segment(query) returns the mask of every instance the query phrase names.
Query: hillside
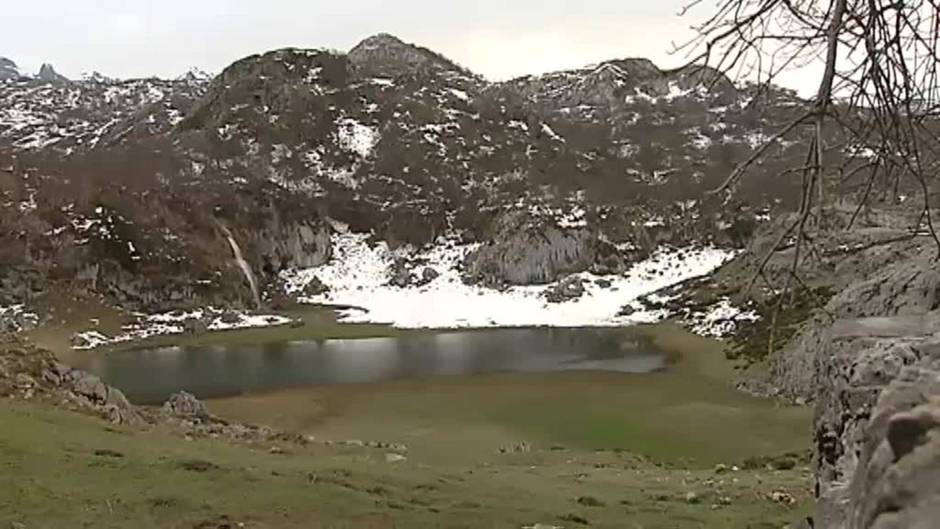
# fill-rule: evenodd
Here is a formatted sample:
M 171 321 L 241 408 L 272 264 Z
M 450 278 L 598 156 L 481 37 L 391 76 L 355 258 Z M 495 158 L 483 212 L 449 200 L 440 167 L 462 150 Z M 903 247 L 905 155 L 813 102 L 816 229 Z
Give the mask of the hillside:
M 66 281 L 116 304 L 151 311 L 207 305 L 251 306 L 253 294 L 231 254 L 230 233 L 240 248 L 265 300 L 281 297 L 283 275 L 330 262 L 337 230 L 368 234 L 371 245 L 382 242 L 403 253 L 406 274 L 421 274 L 410 253 L 447 243 L 470 246 L 460 265 L 463 281 L 494 287 L 553 283 L 575 272 L 621 273 L 665 244 L 737 246 L 771 209 L 788 204 L 798 187 L 774 176 L 796 153 L 796 140 L 783 142 L 733 204 L 703 194 L 804 103 L 782 90 L 756 97 L 713 71 L 663 71 L 643 59 L 618 60 L 583 69 L 493 84 L 431 51 L 385 34 L 364 40 L 347 54 L 322 50 L 284 49 L 241 59 L 212 80 L 191 74 L 175 80 L 114 80 L 98 75 L 74 81 L 19 76 L 0 83 L 0 180 L 3 257 L 9 265 L 0 274 L 0 301 L 19 304 L 35 293 Z

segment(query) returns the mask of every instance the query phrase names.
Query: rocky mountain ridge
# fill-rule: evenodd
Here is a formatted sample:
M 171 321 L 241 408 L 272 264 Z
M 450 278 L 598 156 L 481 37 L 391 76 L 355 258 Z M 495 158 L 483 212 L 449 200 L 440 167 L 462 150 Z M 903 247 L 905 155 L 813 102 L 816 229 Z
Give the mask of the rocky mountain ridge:
M 419 248 L 443 239 L 483 244 L 468 261 L 476 271 L 466 277 L 493 285 L 558 281 L 571 272 L 602 268 L 615 271 L 664 244 L 736 244 L 769 211 L 794 196 L 798 186 L 771 177 L 796 151 L 796 140 L 784 140 L 736 204 L 702 197 L 741 158 L 767 138 L 767 130 L 799 109 L 801 102 L 782 90 L 760 98 L 711 71 L 688 69 L 666 72 L 643 60 L 610 61 L 593 68 L 493 84 L 435 53 L 384 34 L 363 41 L 347 54 L 321 50 L 283 49 L 239 60 L 211 81 L 193 75 L 170 81 L 152 79 L 121 81 L 95 77 L 67 83 L 25 79 L 0 81 L 0 157 L 9 177 L 0 174 L 7 266 L 0 284 L 17 284 L 21 290 L 2 293 L 11 301 L 23 300 L 22 284 L 40 290 L 55 278 L 81 277 L 83 286 L 120 304 L 165 308 L 209 302 L 247 305 L 252 300 L 220 225 L 231 231 L 269 299 L 278 292 L 279 274 L 295 266 L 313 266 L 329 259 L 331 223 L 338 222 L 397 248 Z M 565 240 L 579 241 L 574 259 L 543 259 L 540 255 L 560 255 Z M 560 233 L 544 247 L 539 241 L 542 228 Z M 525 226 L 535 226 L 535 238 L 522 236 Z
M 68 78 L 58 73 L 52 64 L 43 62 L 37 74 L 31 75 L 23 72 L 13 60 L 4 57 L 0 57 L 0 81 L 19 80 L 35 80 L 47 83 L 62 83 L 69 82 Z

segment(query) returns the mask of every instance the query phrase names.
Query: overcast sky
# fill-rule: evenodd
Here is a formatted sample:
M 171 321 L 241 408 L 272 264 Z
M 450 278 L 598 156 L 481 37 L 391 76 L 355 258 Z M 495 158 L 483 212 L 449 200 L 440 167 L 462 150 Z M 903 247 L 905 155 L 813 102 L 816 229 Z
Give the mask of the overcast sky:
M 215 73 L 242 56 L 287 46 L 318 47 L 347 50 L 369 35 L 384 31 L 432 49 L 493 80 L 580 66 L 614 58 L 645 57 L 666 68 L 683 63 L 684 55 L 670 54 L 674 44 L 685 42 L 693 35 L 689 27 L 707 12 L 707 7 L 680 18 L 678 12 L 688 0 L 155 0 L 8 0 L 3 8 L 0 54 L 17 62 L 25 71 L 36 71 L 42 62 L 52 62 L 61 73 L 73 78 L 96 70 L 113 77 L 178 76 L 194 66 Z M 787 84 L 798 88 L 806 84 L 806 74 L 791 76 Z

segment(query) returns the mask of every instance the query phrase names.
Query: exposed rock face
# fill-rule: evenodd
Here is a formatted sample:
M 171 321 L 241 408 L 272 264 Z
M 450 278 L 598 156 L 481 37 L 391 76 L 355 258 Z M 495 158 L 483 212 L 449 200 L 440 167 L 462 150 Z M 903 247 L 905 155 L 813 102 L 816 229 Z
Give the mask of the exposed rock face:
M 815 405 L 814 438 L 816 462 L 818 510 L 814 527 L 826 529 L 875 529 L 936 526 L 940 496 L 940 429 L 936 422 L 940 384 L 940 279 L 936 265 L 936 246 L 930 236 L 910 230 L 920 212 L 897 207 L 866 211 L 850 229 L 847 220 L 854 208 L 831 211 L 831 229 L 814 234 L 815 255 L 799 263 L 800 280 L 820 294 L 825 309 L 809 313 L 787 345 L 768 358 L 769 376 L 747 381 L 746 389 Z M 707 280 L 711 291 L 734 296 L 746 284 L 781 233 L 778 228 L 759 232 L 747 252 Z M 792 247 L 771 254 L 763 272 L 774 285 L 790 273 L 794 257 Z M 793 218 L 780 218 L 781 226 L 791 222 Z
M 44 63 L 41 67 L 37 76 L 37 79 L 44 82 L 55 83 L 64 83 L 70 81 L 66 77 L 58 73 L 50 63 Z
M 433 268 L 429 267 L 425 267 L 421 273 L 420 280 L 423 285 L 428 284 L 432 282 L 440 276 L 439 272 Z
M 37 315 L 28 311 L 21 305 L 14 305 L 5 307 L 0 303 L 0 335 L 7 333 L 13 333 L 31 330 L 39 324 L 39 319 Z
M 0 57 L 0 81 L 7 80 L 14 80 L 20 78 L 21 74 L 15 62 L 6 58 Z
M 318 277 L 313 277 L 304 287 L 300 293 L 301 297 L 315 297 L 329 292 L 330 287 L 322 282 Z
M 394 76 L 413 74 L 417 72 L 436 69 L 460 71 L 462 69 L 442 56 L 424 48 L 405 43 L 396 37 L 386 33 L 382 33 L 363 40 L 349 52 L 348 56 L 351 64 L 358 74 L 382 74 Z
M 208 409 L 205 405 L 194 396 L 187 392 L 181 392 L 171 396 L 166 402 L 162 409 L 164 413 L 170 416 L 181 418 L 205 418 L 210 416 Z
M 584 271 L 594 265 L 597 260 L 599 248 L 602 244 L 597 233 L 584 228 L 562 228 L 549 221 L 530 218 L 523 214 L 507 214 L 498 220 L 489 243 L 467 256 L 465 265 L 467 279 L 472 282 L 497 287 L 508 285 L 542 284 L 552 282 L 568 274 Z
M 818 506 L 817 527 L 855 529 L 920 528 L 935 527 L 940 499 L 940 404 L 940 312 L 927 315 L 840 321 L 831 329 L 830 338 L 818 352 L 817 361 L 818 392 L 815 426 Z
M 326 263 L 332 255 L 331 236 L 332 231 L 328 225 L 316 218 L 286 222 L 273 211 L 262 229 L 245 232 L 252 242 L 251 255 L 256 255 L 260 265 L 260 270 L 272 280 L 284 269 L 315 267 Z
M 818 313 L 805 323 L 791 344 L 771 361 L 772 384 L 782 396 L 811 400 L 816 391 L 815 364 L 817 353 L 829 340 L 828 332 L 833 318 L 885 317 L 896 316 L 921 315 L 940 307 L 940 274 L 934 260 L 936 250 L 923 240 L 889 243 L 861 252 L 860 258 L 867 260 L 867 265 L 860 269 L 848 270 L 854 263 L 841 262 L 835 266 L 835 274 L 841 278 L 835 288 L 839 289 L 825 307 L 825 313 Z M 885 265 L 886 260 L 899 259 L 899 255 L 909 256 Z M 872 265 L 882 267 L 872 269 Z
M 731 80 L 716 70 L 708 68 L 690 67 L 672 71 L 661 71 L 651 60 L 640 58 L 629 58 L 603 62 L 595 67 L 520 78 L 509 82 L 527 99 L 544 112 L 556 112 L 562 109 L 577 109 L 583 113 L 590 106 L 596 112 L 616 115 L 632 107 L 635 98 L 677 96 L 684 93 L 698 93 L 704 97 L 731 103 L 737 95 L 737 90 Z M 707 85 L 711 90 L 704 90 Z
M 389 285 L 405 288 L 413 285 L 415 281 L 415 277 L 408 262 L 404 259 L 396 259 L 390 268 L 389 273 L 390 276 L 389 281 Z
M 149 79 L 117 80 L 99 76 L 70 81 L 50 67 L 43 69 L 39 79 L 23 76 L 9 62 L 5 68 L 0 58 L 0 80 L 7 79 L 0 88 L 0 148 L 12 147 L 18 150 L 35 151 L 42 149 L 76 152 L 129 142 L 167 132 L 189 113 L 191 107 L 205 92 L 209 82 L 204 78 L 186 77 L 174 80 Z
M 99 415 L 116 424 L 142 424 L 142 417 L 120 391 L 105 384 L 98 378 L 85 372 L 73 369 L 57 361 L 52 354 L 11 337 L 0 335 L 0 397 L 15 397 L 25 399 L 46 399 L 57 403 L 64 402 L 69 406 Z
M 544 231 L 522 230 L 508 234 L 502 233 L 494 242 L 483 247 L 467 258 L 468 277 L 473 281 L 492 286 L 536 284 L 549 283 L 564 275 L 585 270 L 594 262 L 596 241 L 587 230 L 568 231 L 552 227 Z

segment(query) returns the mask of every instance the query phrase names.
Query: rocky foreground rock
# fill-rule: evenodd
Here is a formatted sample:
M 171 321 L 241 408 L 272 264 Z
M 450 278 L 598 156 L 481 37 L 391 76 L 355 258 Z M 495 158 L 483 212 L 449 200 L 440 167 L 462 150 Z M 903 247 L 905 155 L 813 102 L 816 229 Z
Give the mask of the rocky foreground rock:
M 0 397 L 12 397 L 26 400 L 41 399 L 50 401 L 58 405 L 99 415 L 116 424 L 140 425 L 145 421 L 136 408 L 130 404 L 122 392 L 103 383 L 98 377 L 70 367 L 57 361 L 52 353 L 34 347 L 22 340 L 9 336 L 0 335 Z
M 797 302 L 779 314 L 775 347 L 767 348 L 768 333 L 758 335 L 757 341 L 737 343 L 757 366 L 746 374 L 738 386 L 747 391 L 815 407 L 814 436 L 818 505 L 814 527 L 828 529 L 940 528 L 940 395 L 940 271 L 937 260 L 937 247 L 929 233 L 918 228 L 919 210 L 895 206 L 867 209 L 851 223 L 855 207 L 834 208 L 829 214 L 830 228 L 813 233 L 814 256 L 801 260 L 796 270 L 804 287 Z M 688 308 L 726 297 L 741 305 L 767 307 L 757 326 L 769 326 L 777 299 L 769 285 L 781 286 L 791 272 L 794 260 L 793 244 L 768 254 L 792 216 L 779 218 L 775 226 L 759 231 L 746 252 L 712 276 L 697 282 L 686 293 L 676 296 L 674 302 Z M 743 292 L 762 262 L 762 278 L 749 293 Z
M 96 376 L 70 367 L 56 360 L 51 352 L 38 348 L 12 335 L 0 335 L 0 398 L 45 402 L 68 409 L 98 416 L 112 423 L 136 427 L 146 427 L 160 424 L 169 426 L 187 435 L 226 438 L 241 441 L 278 441 L 307 442 L 303 436 L 284 434 L 268 428 L 243 425 L 226 421 L 212 415 L 201 401 L 186 393 L 174 394 L 160 410 L 133 406 L 121 391 L 106 384 Z
M 940 312 L 920 316 L 845 320 L 834 325 L 817 357 L 817 410 L 815 424 L 818 506 L 817 527 L 856 529 L 924 529 L 936 527 L 940 516 Z
M 73 411 L 97 416 L 113 424 L 146 429 L 162 427 L 188 437 L 218 438 L 246 444 L 274 445 L 273 451 L 281 444 L 308 444 L 316 441 L 328 445 L 352 446 L 379 449 L 396 453 L 406 453 L 408 449 L 406 445 L 377 441 L 317 441 L 311 437 L 278 431 L 268 427 L 249 425 L 226 420 L 211 413 L 206 405 L 190 393 L 182 392 L 173 395 L 159 408 L 141 407 L 131 404 L 121 391 L 108 385 L 96 376 L 58 362 L 51 352 L 34 346 L 15 335 L 0 333 L 0 401 L 7 399 L 45 403 Z

